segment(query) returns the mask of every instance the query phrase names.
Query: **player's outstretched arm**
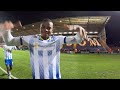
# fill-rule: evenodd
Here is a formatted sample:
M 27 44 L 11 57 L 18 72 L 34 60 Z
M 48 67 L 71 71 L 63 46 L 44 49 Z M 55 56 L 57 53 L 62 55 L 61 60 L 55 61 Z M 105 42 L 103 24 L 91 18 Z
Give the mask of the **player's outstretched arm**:
M 68 25 L 69 26 L 65 26 L 70 30 L 74 30 L 78 32 L 77 33 L 75 36 L 70 36 L 66 37 L 66 43 L 70 44 L 79 43 L 80 43 L 85 40 L 89 41 L 86 30 L 82 27 L 78 25 L 77 25 L 73 27 Z
M 2 47 L 6 50 L 12 51 L 13 47 L 12 46 L 2 45 Z
M 0 31 L 2 34 L 3 39 L 7 45 L 12 46 L 19 46 L 20 44 L 20 37 L 19 36 L 17 37 L 13 37 L 11 33 L 11 29 L 12 29 L 17 26 L 22 26 L 20 22 L 20 20 L 16 25 L 14 24 L 10 21 L 5 21 L 5 22 L 0 24 Z

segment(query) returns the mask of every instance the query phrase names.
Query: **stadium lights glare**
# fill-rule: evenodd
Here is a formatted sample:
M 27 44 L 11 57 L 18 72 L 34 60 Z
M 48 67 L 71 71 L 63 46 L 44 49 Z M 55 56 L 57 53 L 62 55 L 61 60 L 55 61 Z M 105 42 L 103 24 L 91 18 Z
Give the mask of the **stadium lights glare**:
M 67 34 L 67 32 L 62 32 L 65 34 Z
M 102 19 L 91 18 L 89 19 L 81 19 L 78 21 L 82 22 L 80 21 L 85 21 L 92 20 L 90 21 L 94 20 L 97 20 L 98 21 Z
M 83 21 L 85 20 L 81 21 L 83 20 L 79 21 L 71 21 L 74 22 L 79 22 L 77 23 L 82 22 L 89 22 L 87 21 Z
M 89 32 L 91 34 L 94 32 Z
M 91 20 L 97 20 L 98 21 L 102 19 L 88 19 Z
M 72 34 L 72 32 L 67 32 L 70 34 Z
M 55 33 L 53 34 L 57 34 L 59 33 Z
M 99 32 L 95 32 L 93 33 L 97 33 Z
M 60 22 L 62 22 L 61 19 Z
M 88 32 L 86 33 L 93 34 L 94 33 L 95 34 L 99 33 L 97 32 Z
M 62 34 L 62 32 L 59 32 L 59 34 Z
M 34 27 L 34 25 L 31 26 Z
M 73 32 L 76 34 L 77 34 L 77 32 Z

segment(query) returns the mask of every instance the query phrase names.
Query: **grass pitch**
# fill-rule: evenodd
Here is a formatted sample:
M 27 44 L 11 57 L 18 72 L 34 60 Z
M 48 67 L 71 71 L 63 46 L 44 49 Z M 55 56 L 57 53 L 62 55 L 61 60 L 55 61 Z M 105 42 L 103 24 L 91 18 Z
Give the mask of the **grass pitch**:
M 87 54 L 69 54 L 61 53 L 61 59 L 60 63 L 61 73 L 62 79 L 120 79 L 120 54 Z M 19 79 L 32 79 L 32 75 L 30 62 L 30 58 L 29 51 L 27 51 L 13 50 L 13 66 L 12 75 L 18 78 Z M 2 48 L 0 48 L 0 65 L 2 68 L 6 70 L 5 64 L 4 61 L 4 53 Z M 0 79 L 6 79 L 8 78 L 6 74 L 0 70 Z

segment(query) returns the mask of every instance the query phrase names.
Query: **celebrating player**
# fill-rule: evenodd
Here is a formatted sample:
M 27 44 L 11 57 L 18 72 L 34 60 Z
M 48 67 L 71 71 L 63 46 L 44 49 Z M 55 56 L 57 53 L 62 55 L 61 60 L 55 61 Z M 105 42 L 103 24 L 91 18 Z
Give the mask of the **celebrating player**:
M 33 79 L 59 79 L 61 78 L 60 65 L 60 48 L 62 44 L 70 44 L 79 43 L 86 39 L 87 39 L 87 35 L 85 29 L 80 26 L 77 26 L 73 28 L 79 31 L 78 32 L 75 36 L 55 36 L 51 34 L 53 31 L 53 22 L 49 19 L 44 19 L 40 25 L 40 34 L 42 35 L 32 35 L 19 37 L 13 37 L 11 34 L 11 28 L 14 28 L 14 26 L 12 22 L 10 21 L 5 22 L 3 25 L 4 25 L 3 30 L 1 27 L 1 31 L 3 35 L 5 41 L 7 45 L 15 45 L 13 46 L 25 45 L 29 47 L 30 53 L 30 60 L 32 68 L 32 73 Z M 72 29 L 72 27 L 66 25 L 66 26 L 68 29 Z

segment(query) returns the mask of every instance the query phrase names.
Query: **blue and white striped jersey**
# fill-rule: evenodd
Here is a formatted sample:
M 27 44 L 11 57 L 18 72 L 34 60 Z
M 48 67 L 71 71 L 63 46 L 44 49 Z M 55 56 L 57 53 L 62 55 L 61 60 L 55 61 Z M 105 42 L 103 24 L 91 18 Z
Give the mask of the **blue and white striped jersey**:
M 37 36 L 24 36 L 23 39 L 24 40 L 28 43 L 30 51 L 30 63 L 31 61 L 32 71 L 33 79 L 59 79 L 61 78 L 60 67 L 60 47 L 64 42 L 65 41 L 64 38 L 66 37 L 62 36 L 52 36 L 47 40 L 43 40 L 39 38 L 41 37 Z
M 41 40 L 39 36 L 33 36 L 33 35 L 18 37 L 13 37 L 11 34 L 11 30 L 2 30 L 3 37 L 5 41 L 6 44 L 10 46 L 13 45 L 15 46 L 24 45 L 28 46 L 30 51 L 30 59 L 32 68 L 33 78 L 36 79 L 59 79 L 61 78 L 60 69 L 60 48 L 64 43 L 68 44 L 81 43 L 81 41 L 83 41 L 85 36 L 87 35 L 82 36 L 83 32 L 81 32 L 86 30 L 81 30 L 74 36 L 67 36 L 69 37 L 63 36 L 49 36 L 51 37 L 47 40 Z M 79 28 L 82 29 L 84 28 Z M 72 27 L 71 28 L 72 30 Z
M 5 54 L 4 59 L 6 60 L 8 60 L 12 59 L 12 47 L 10 46 L 3 46 L 4 52 L 4 56 Z

